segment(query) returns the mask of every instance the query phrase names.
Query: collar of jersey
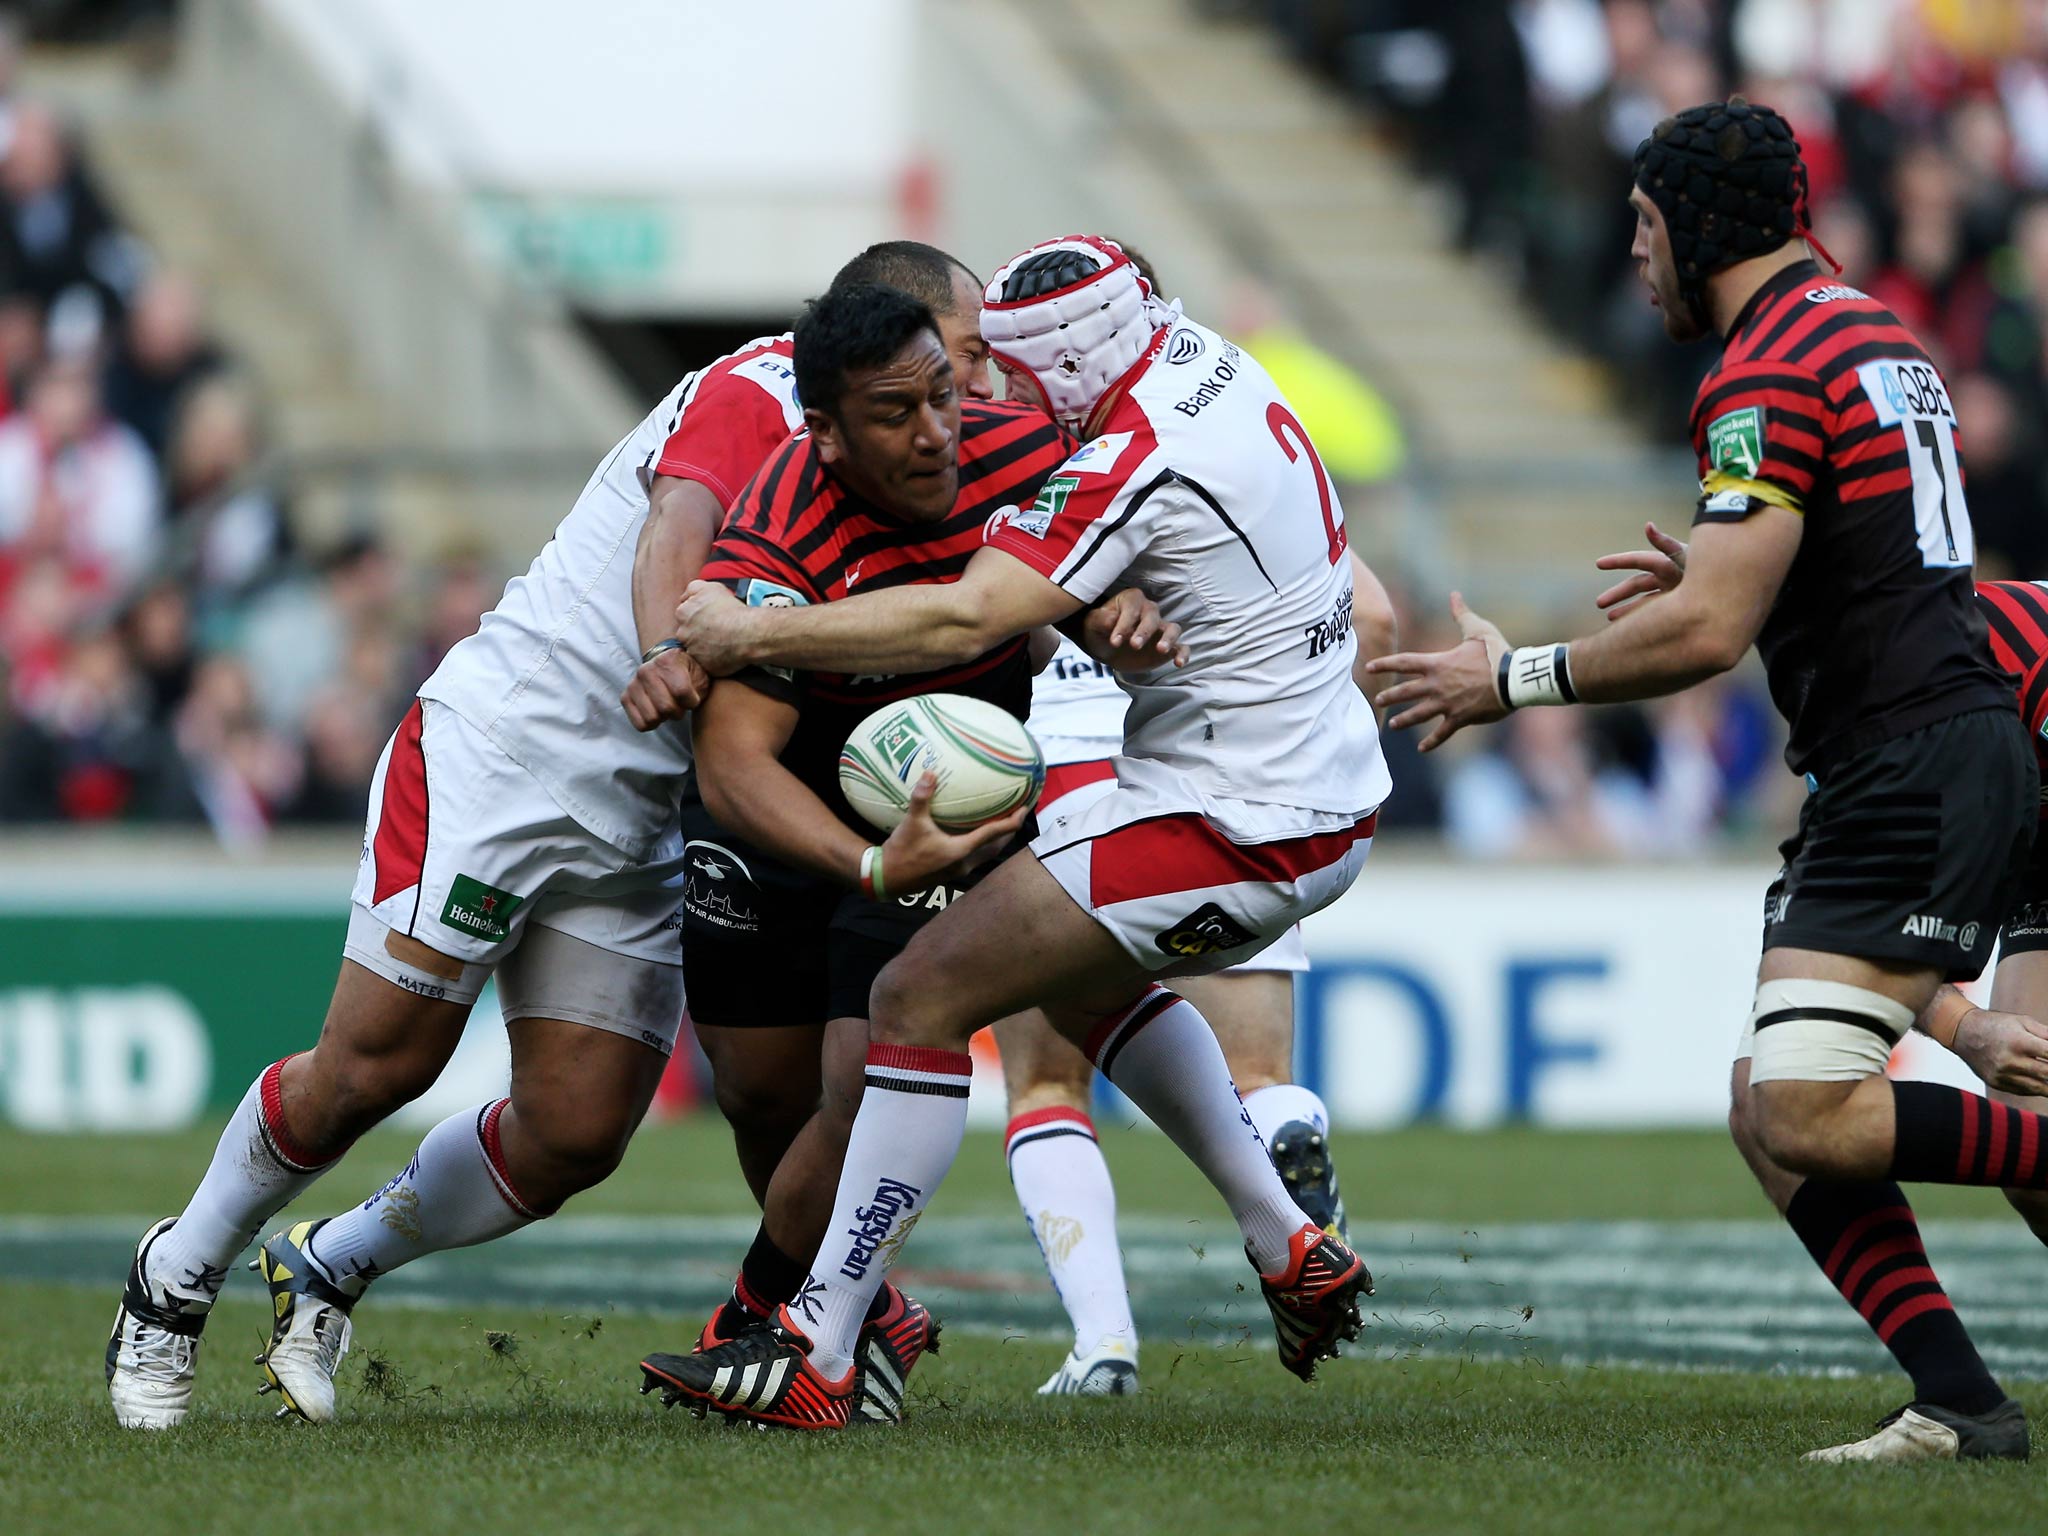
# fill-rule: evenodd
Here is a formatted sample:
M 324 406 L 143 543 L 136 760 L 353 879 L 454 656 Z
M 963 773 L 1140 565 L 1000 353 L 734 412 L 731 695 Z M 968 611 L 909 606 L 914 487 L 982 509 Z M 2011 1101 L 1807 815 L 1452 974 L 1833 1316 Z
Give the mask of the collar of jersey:
M 1785 292 L 1818 279 L 1820 275 L 1818 266 L 1809 258 L 1794 263 L 1767 279 L 1747 301 L 1724 337 L 1724 346 L 1732 343 L 1759 313 L 1762 307 Z

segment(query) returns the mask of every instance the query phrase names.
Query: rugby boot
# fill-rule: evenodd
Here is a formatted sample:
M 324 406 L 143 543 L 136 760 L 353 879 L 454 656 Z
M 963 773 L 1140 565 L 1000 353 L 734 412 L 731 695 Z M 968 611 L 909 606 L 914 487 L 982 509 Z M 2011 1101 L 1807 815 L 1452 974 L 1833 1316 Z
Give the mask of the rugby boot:
M 1308 1121 L 1288 1121 L 1276 1130 L 1269 1145 L 1269 1155 L 1293 1200 L 1322 1230 L 1342 1243 L 1348 1243 L 1348 1223 L 1326 1137 Z
M 123 1428 L 159 1430 L 175 1427 L 189 1412 L 201 1332 L 226 1271 L 207 1269 L 177 1285 L 150 1279 L 147 1262 L 155 1242 L 176 1220 L 168 1217 L 152 1225 L 139 1241 L 104 1356 L 109 1398 Z
M 1363 1262 L 1341 1242 L 1314 1226 L 1305 1226 L 1290 1239 L 1289 1263 L 1278 1275 L 1260 1274 L 1261 1287 L 1275 1326 L 1281 1364 L 1304 1381 L 1312 1380 L 1319 1361 L 1339 1356 L 1339 1343 L 1356 1339 L 1363 1328 L 1357 1297 L 1373 1293 L 1372 1279 Z
M 1136 1341 L 1127 1334 L 1107 1335 L 1088 1353 L 1071 1352 L 1058 1370 L 1037 1390 L 1040 1396 L 1118 1397 L 1137 1395 L 1139 1387 Z
M 335 1376 L 353 1338 L 350 1311 L 364 1289 L 364 1281 L 342 1286 L 332 1282 L 304 1250 L 325 1220 L 298 1223 L 266 1240 L 250 1267 L 259 1271 L 269 1290 L 273 1309 L 273 1325 L 269 1344 L 255 1359 L 266 1378 L 258 1393 L 278 1392 L 282 1403 L 276 1417 L 296 1416 L 312 1423 L 330 1423 L 335 1413 Z
M 694 1347 L 693 1353 L 702 1353 L 732 1341 L 745 1333 L 764 1330 L 771 1325 L 769 1321 L 748 1310 L 730 1298 L 715 1309 L 704 1325 Z
M 2024 1409 L 2018 1401 L 2009 1399 L 1982 1415 L 1967 1415 L 1933 1404 L 1914 1402 L 1898 1409 L 1880 1421 L 1876 1431 L 1865 1439 L 1808 1452 L 1803 1460 L 1826 1463 L 1889 1462 L 1990 1459 L 2028 1460 L 2030 1453 L 2030 1435 Z
M 773 1326 L 748 1332 L 705 1352 L 687 1355 L 653 1354 L 642 1360 L 642 1394 L 660 1389 L 665 1407 L 686 1401 L 698 1418 L 713 1410 L 735 1421 L 810 1430 L 843 1430 L 850 1422 L 860 1367 L 852 1365 L 838 1382 L 825 1380 L 808 1361 L 810 1342 L 782 1308 Z
M 860 1330 L 855 1353 L 855 1402 L 851 1422 L 857 1425 L 900 1424 L 908 1377 L 924 1354 L 938 1352 L 941 1324 L 926 1307 L 887 1281 L 880 1294 L 881 1308 L 872 1311 Z

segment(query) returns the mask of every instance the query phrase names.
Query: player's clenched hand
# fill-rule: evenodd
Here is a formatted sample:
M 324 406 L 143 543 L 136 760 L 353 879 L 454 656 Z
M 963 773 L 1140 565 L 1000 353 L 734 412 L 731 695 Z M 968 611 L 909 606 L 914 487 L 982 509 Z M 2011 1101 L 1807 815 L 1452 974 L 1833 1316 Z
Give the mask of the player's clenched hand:
M 729 675 L 747 665 L 750 659 L 744 648 L 750 633 L 752 611 L 720 583 L 699 580 L 691 582 L 675 612 L 677 634 L 692 658 L 712 677 Z
M 1180 641 L 1180 626 L 1164 619 L 1156 603 L 1136 588 L 1125 588 L 1085 613 L 1079 644 L 1094 658 L 1117 670 L 1151 670 L 1171 660 L 1175 666 L 1185 665 L 1189 654 Z
M 1952 1048 L 1986 1084 L 1997 1090 L 2020 1095 L 2048 1095 L 2048 1026 L 2022 1015 L 1973 1008 L 1961 1019 Z
M 1688 544 L 1663 532 L 1652 522 L 1645 525 L 1645 534 L 1654 548 L 1606 555 L 1595 561 L 1596 568 L 1609 571 L 1626 570 L 1638 572 L 1600 593 L 1594 601 L 1611 622 L 1634 610 L 1643 599 L 1676 589 L 1683 577 Z
M 883 887 L 892 897 L 923 889 L 949 878 L 960 878 L 1000 852 L 1023 823 L 1031 807 L 1024 805 L 1006 816 L 963 832 L 949 832 L 933 820 L 929 806 L 937 785 L 937 776 L 926 772 L 913 789 L 905 817 L 883 843 L 879 862 Z
M 679 720 L 701 703 L 710 685 L 710 677 L 687 653 L 671 649 L 660 652 L 652 661 L 642 663 L 620 699 L 636 731 L 652 731 L 665 721 Z
M 1500 697 L 1497 683 L 1500 661 L 1509 646 L 1498 628 L 1465 606 L 1461 594 L 1453 592 L 1450 609 L 1465 638 L 1455 649 L 1433 653 L 1404 653 L 1375 659 L 1365 666 L 1369 675 L 1402 674 L 1406 679 L 1382 691 L 1375 702 L 1384 711 L 1401 710 L 1387 721 L 1392 728 L 1405 729 L 1435 720 L 1435 727 L 1420 741 L 1420 751 L 1433 751 L 1463 726 L 1501 719 L 1508 712 Z

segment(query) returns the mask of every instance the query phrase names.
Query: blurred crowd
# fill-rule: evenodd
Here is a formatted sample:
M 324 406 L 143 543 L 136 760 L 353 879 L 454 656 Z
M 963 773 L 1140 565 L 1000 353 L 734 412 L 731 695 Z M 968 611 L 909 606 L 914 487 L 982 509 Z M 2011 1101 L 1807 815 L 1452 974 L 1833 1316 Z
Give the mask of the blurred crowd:
M 50 109 L 15 89 L 18 35 L 0 18 L 0 822 L 187 823 L 210 827 L 226 843 L 250 843 L 281 822 L 359 823 L 377 754 L 410 694 L 451 643 L 470 632 L 496 593 L 480 559 L 454 558 L 430 574 L 430 595 L 414 604 L 391 557 L 369 536 L 307 560 L 295 547 L 287 504 L 267 473 L 260 397 L 246 371 L 209 333 L 200 292 L 189 277 L 160 265 L 101 193 L 84 148 Z
M 1549 321 L 1616 367 L 1622 398 L 1657 437 L 1682 441 L 1693 388 L 1715 349 L 1669 347 L 1628 260 L 1633 216 L 1624 204 L 1633 148 L 1665 114 L 1735 90 L 1780 109 L 1794 125 L 1810 168 L 1815 232 L 1855 284 L 1890 304 L 1931 349 L 1952 384 L 1969 465 L 1969 497 L 1986 574 L 2048 577 L 2048 444 L 2038 430 L 2048 399 L 2048 0 L 1497 0 L 1448 6 L 1429 0 L 1240 0 L 1279 26 L 1304 64 L 1327 74 L 1397 130 L 1419 168 L 1455 190 L 1460 243 L 1507 258 Z

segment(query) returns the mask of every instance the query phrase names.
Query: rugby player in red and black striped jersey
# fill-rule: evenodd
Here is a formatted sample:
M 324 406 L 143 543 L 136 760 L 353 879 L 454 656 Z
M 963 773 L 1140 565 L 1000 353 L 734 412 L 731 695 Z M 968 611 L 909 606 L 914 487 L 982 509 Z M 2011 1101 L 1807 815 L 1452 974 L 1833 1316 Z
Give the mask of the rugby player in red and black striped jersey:
M 1660 124 L 1635 157 L 1636 259 L 1673 340 L 1720 334 L 1725 352 L 1700 390 L 1692 422 L 1702 481 L 1683 579 L 1590 638 L 1519 650 L 1453 598 L 1466 643 L 1447 653 L 1380 658 L 1369 669 L 1411 675 L 1381 696 L 1400 726 L 1435 720 L 1424 747 L 1520 706 L 1637 699 L 1672 692 L 1735 666 L 1755 642 L 1791 734 L 1786 758 L 1812 789 L 1767 900 L 1756 1000 L 1732 1076 L 1732 1129 L 1755 1174 L 1827 1275 L 1914 1379 L 1915 1397 L 1864 1440 L 1811 1453 L 1824 1461 L 2026 1456 L 2026 1416 L 1987 1372 L 1929 1265 L 1899 1180 L 2048 1189 L 2048 1120 L 1947 1086 L 1886 1079 L 1890 1048 L 1949 982 L 1978 975 L 2025 868 L 2035 831 L 2038 771 L 1973 597 L 1971 538 L 1953 410 L 1937 369 L 1893 315 L 1862 293 L 1825 278 L 1810 257 L 1803 165 L 1790 129 L 1775 112 L 1736 99 L 1691 109 Z
M 819 1076 L 816 1024 L 826 1021 L 823 1106 L 791 1144 L 765 1191 L 763 1225 L 732 1301 L 714 1317 L 702 1342 L 713 1342 L 793 1299 L 808 1257 L 823 1241 L 866 1061 L 868 997 L 878 971 L 974 878 L 964 867 L 1010 841 L 1027 812 L 956 836 L 933 824 L 921 789 L 906 820 L 874 851 L 871 831 L 840 793 L 836 768 L 844 741 L 864 717 L 890 701 L 943 691 L 988 700 L 1023 720 L 1030 710 L 1033 640 L 1020 636 L 940 671 L 881 677 L 750 669 L 716 685 L 696 714 L 696 796 L 685 798 L 684 984 L 693 1020 L 796 1070 Z M 1075 445 L 1041 410 L 1022 404 L 958 400 L 951 366 L 927 307 L 893 288 L 857 283 L 814 302 L 795 330 L 794 363 L 807 429 L 766 460 L 730 511 L 701 572 L 755 606 L 808 606 L 879 588 L 957 580 L 996 511 L 1030 504 Z M 1103 659 L 1124 659 L 1105 643 L 1136 594 L 1126 594 L 1088 616 Z M 651 1381 L 674 1379 L 657 1355 L 647 1361 Z

